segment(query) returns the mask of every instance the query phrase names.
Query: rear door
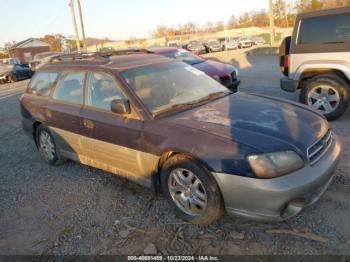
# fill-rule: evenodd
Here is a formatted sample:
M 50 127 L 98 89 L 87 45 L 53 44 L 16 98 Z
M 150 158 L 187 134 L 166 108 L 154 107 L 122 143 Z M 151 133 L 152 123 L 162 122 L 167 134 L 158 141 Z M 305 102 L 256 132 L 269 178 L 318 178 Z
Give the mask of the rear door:
M 61 73 L 61 74 L 47 107 L 46 116 L 47 122 L 54 136 L 56 142 L 64 155 L 75 160 L 79 161 L 84 154 L 81 144 L 81 122 L 80 113 L 83 102 L 83 87 L 85 80 L 86 73 L 83 71 L 68 71 Z
M 150 154 L 143 152 L 143 122 L 136 113 L 136 112 L 131 104 L 131 114 L 122 115 L 111 112 L 111 102 L 115 99 L 125 99 L 129 100 L 123 91 L 121 85 L 113 75 L 103 72 L 88 72 L 85 93 L 85 104 L 81 112 L 82 118 L 82 132 L 84 136 L 83 141 L 89 160 L 87 164 L 128 178 L 146 186 L 150 186 L 150 174 L 155 168 L 157 162 L 157 158 Z

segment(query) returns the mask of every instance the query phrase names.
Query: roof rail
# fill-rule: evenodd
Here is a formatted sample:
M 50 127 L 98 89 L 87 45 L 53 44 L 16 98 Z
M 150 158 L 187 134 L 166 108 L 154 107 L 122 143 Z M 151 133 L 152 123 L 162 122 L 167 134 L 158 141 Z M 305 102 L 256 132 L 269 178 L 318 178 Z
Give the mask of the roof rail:
M 67 61 L 67 60 L 71 61 L 85 59 L 94 58 L 107 59 L 112 56 L 123 55 L 133 54 L 142 53 L 152 53 L 146 49 L 121 49 L 119 50 L 106 51 L 90 52 L 78 52 L 66 54 L 61 54 L 51 57 L 49 62 L 60 61 Z
M 77 53 L 61 54 L 57 55 L 50 58 L 49 62 L 60 61 L 64 61 L 71 60 L 69 61 L 78 60 L 92 58 L 106 58 L 106 57 L 97 52 L 90 52 L 92 53 L 84 52 L 75 52 Z
M 130 54 L 145 53 L 152 53 L 149 50 L 145 49 L 133 48 L 129 48 L 131 49 L 122 49 L 106 51 L 100 51 L 95 53 L 97 53 L 101 56 L 104 57 L 108 57 L 116 55 L 126 55 Z

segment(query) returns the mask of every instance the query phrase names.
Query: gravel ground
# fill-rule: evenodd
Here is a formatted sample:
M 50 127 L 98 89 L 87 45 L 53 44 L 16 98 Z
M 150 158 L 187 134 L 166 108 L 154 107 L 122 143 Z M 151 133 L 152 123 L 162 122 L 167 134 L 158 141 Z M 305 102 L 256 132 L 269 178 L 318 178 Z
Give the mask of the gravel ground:
M 0 86 L 0 135 L 1 139 L 0 156 L 0 254 L 135 254 L 255 254 L 259 255 L 274 254 L 337 254 L 350 255 L 350 173 L 350 142 L 349 138 L 350 122 L 350 112 L 331 125 L 343 142 L 343 156 L 333 182 L 320 200 L 293 219 L 278 223 L 259 223 L 242 218 L 226 216 L 209 227 L 201 227 L 185 223 L 174 216 L 162 196 L 156 196 L 150 191 L 131 182 L 102 171 L 71 162 L 58 167 L 51 167 L 41 161 L 33 143 L 23 132 L 20 125 L 19 97 L 28 81 Z M 242 50 L 229 52 L 228 57 L 223 53 L 216 53 L 215 58 L 235 63 L 240 69 L 242 82 L 241 91 L 267 94 L 296 100 L 297 94 L 287 94 L 278 88 L 280 75 L 276 57 L 262 56 L 246 56 Z

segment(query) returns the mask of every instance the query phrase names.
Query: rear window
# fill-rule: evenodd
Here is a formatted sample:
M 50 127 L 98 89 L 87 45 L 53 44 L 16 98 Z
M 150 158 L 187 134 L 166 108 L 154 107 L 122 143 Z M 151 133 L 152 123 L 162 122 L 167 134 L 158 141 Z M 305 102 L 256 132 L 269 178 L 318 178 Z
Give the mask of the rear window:
M 54 87 L 56 83 L 59 74 L 56 72 L 41 72 L 36 74 L 34 78 L 28 88 L 28 92 L 39 96 L 47 97 L 49 96 L 51 91 Z
M 83 83 L 85 78 L 85 72 L 63 72 L 60 78 L 53 94 L 54 99 L 63 101 L 76 104 L 82 104 L 83 95 L 82 92 Z
M 306 44 L 321 43 L 328 44 L 337 43 L 350 42 L 350 14 L 342 14 L 340 15 L 333 15 L 303 19 L 301 23 L 300 28 L 298 40 L 298 44 Z

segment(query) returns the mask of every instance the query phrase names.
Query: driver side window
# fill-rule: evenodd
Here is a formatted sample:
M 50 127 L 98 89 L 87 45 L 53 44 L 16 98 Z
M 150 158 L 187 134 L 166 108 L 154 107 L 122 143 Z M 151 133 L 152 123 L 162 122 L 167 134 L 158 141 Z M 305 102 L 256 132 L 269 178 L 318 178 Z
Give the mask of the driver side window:
M 110 111 L 111 109 L 111 102 L 116 99 L 127 99 L 123 92 L 121 88 L 115 80 L 113 76 L 104 73 L 94 72 L 90 72 L 88 75 L 86 101 L 86 105 L 93 106 L 93 107 Z

